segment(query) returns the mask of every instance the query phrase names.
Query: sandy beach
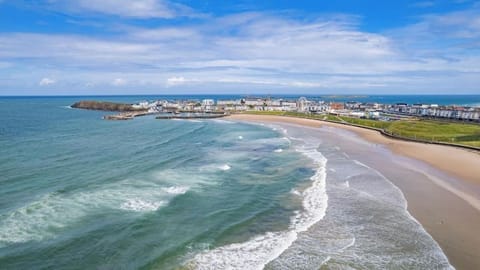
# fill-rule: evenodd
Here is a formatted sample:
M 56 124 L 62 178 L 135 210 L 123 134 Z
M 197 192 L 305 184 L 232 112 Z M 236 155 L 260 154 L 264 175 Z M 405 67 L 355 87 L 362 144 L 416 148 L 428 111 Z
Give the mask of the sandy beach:
M 289 117 L 238 114 L 229 116 L 233 120 L 278 123 L 285 123 L 314 128 L 329 127 L 354 132 L 351 134 L 375 145 L 381 146 L 396 155 L 402 156 L 414 162 L 406 162 L 412 167 L 412 171 L 402 173 L 392 172 L 387 168 L 375 168 L 392 181 L 403 193 L 408 203 L 408 210 L 422 225 L 439 244 L 449 259 L 452 265 L 457 269 L 480 269 L 480 258 L 476 255 L 480 254 L 480 236 L 477 231 L 480 226 L 480 153 L 452 147 L 403 141 L 388 138 L 373 130 L 314 120 Z

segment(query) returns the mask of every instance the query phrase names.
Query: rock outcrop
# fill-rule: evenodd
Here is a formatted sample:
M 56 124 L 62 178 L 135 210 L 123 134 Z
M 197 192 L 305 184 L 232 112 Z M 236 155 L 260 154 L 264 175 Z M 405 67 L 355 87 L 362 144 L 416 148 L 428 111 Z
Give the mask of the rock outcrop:
M 132 111 L 140 111 L 141 109 L 134 108 L 131 104 L 117 103 L 112 102 L 94 101 L 80 101 L 75 103 L 70 107 L 75 108 L 92 110 L 113 111 L 127 112 Z

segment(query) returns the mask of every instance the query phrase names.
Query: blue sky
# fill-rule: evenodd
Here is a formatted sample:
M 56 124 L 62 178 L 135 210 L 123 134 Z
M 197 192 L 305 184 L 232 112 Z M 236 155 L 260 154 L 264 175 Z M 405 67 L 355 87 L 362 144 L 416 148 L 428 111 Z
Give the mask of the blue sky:
M 272 94 L 480 94 L 480 2 L 464 0 L 420 1 L 301 1 L 271 0 L 263 1 L 243 0 L 232 4 L 228 1 L 104 0 L 0 0 L 0 95 L 163 94 L 261 93 Z

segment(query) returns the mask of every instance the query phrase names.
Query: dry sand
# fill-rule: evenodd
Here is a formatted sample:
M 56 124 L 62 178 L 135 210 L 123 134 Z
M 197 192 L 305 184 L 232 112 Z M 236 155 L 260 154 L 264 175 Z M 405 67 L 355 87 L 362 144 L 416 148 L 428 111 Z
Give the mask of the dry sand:
M 329 126 L 349 130 L 355 132 L 363 138 L 371 142 L 385 145 L 396 153 L 428 163 L 430 165 L 459 178 L 476 184 L 480 184 L 480 153 L 472 151 L 468 151 L 464 149 L 440 145 L 420 143 L 398 140 L 386 137 L 382 135 L 377 131 L 351 126 L 316 120 L 291 117 L 276 116 L 258 115 L 237 114 L 228 117 L 232 119 L 252 121 L 282 122 L 314 127 Z
M 408 210 L 415 217 L 440 245 L 454 267 L 458 269 L 480 269 L 480 153 L 448 146 L 419 143 L 397 140 L 386 137 L 376 131 L 345 125 L 315 120 L 290 117 L 258 115 L 237 114 L 229 117 L 231 119 L 247 121 L 287 123 L 311 127 L 329 126 L 354 132 L 362 138 L 372 143 L 384 145 L 394 153 L 423 162 L 445 173 L 446 178 L 428 174 L 420 169 L 418 173 L 427 177 L 415 177 L 415 175 L 406 175 L 402 177 L 393 175 L 389 177 L 402 191 L 408 203 Z M 381 171 L 388 177 L 389 171 Z

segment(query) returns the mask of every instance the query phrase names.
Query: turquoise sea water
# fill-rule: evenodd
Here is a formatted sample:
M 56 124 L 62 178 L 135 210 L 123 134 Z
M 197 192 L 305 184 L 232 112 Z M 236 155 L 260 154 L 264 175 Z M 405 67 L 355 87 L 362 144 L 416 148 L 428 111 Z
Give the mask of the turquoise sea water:
M 386 180 L 358 161 L 349 159 L 335 147 L 335 140 L 329 139 L 332 135 L 303 133 L 280 126 L 255 125 L 221 120 L 190 121 L 156 120 L 152 117 L 143 117 L 130 121 L 103 121 L 104 112 L 78 110 L 67 107 L 78 98 L 2 98 L 0 102 L 0 240 L 0 269 L 263 269 L 317 269 L 322 265 L 372 269 L 390 267 L 449 268 L 448 261 L 436 243 L 406 211 L 405 202 L 400 192 Z

